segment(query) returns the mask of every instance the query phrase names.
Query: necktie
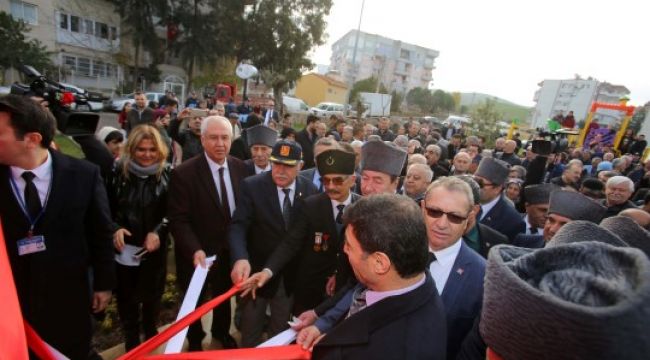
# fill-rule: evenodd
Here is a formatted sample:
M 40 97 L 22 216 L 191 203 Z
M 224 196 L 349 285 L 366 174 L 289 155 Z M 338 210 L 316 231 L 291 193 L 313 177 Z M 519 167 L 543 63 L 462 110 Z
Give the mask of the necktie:
M 291 189 L 287 188 L 281 190 L 285 193 L 282 208 L 282 216 L 284 220 L 285 225 L 285 229 L 289 229 L 290 219 L 290 214 L 291 206 L 290 197 L 289 197 Z
M 335 219 L 335 223 L 337 230 L 338 234 L 342 237 L 344 236 L 341 234 L 343 227 L 343 221 L 342 217 L 343 213 L 343 210 L 345 206 L 344 204 L 340 204 L 335 207 L 338 209 L 338 212 Z
M 22 172 L 22 176 L 26 183 L 24 194 L 25 205 L 29 214 L 31 219 L 34 221 L 41 211 L 42 207 L 37 188 L 33 182 L 35 176 L 31 171 Z
M 366 307 L 366 296 L 367 288 L 362 287 L 355 289 L 353 297 L 348 314 L 346 318 L 349 317 L 362 310 Z
M 433 252 L 429 252 L 429 254 L 428 265 L 430 266 L 432 262 L 436 261 L 437 259 L 434 253 Z
M 231 217 L 231 209 L 229 205 L 227 189 L 226 188 L 224 177 L 224 167 L 222 167 L 218 169 L 219 174 L 220 188 L 221 200 L 221 205 L 224 210 L 226 217 L 226 221 L 230 223 Z

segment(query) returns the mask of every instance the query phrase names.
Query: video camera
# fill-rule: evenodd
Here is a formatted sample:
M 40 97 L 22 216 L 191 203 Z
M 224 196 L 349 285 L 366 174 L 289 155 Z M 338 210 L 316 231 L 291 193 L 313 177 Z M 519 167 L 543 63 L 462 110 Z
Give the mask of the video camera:
M 66 90 L 64 86 L 57 82 L 49 79 L 45 76 L 41 74 L 31 66 L 27 65 L 21 65 L 19 70 L 25 75 L 30 84 L 28 85 L 17 83 L 12 84 L 10 94 L 41 97 L 48 102 L 48 107 L 54 116 L 57 122 L 57 128 L 63 133 L 72 137 L 91 135 L 95 133 L 99 119 L 99 115 L 94 113 L 78 112 L 72 112 L 69 105 L 75 101 L 74 94 Z

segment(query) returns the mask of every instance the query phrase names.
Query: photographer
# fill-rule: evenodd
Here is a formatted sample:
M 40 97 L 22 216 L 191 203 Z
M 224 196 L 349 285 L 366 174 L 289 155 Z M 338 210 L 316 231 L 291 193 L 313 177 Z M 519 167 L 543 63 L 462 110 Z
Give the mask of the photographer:
M 4 236 L 23 316 L 46 342 L 73 360 L 88 357 L 92 333 L 90 312 L 101 312 L 106 308 L 116 282 L 111 241 L 110 216 L 106 193 L 98 168 L 85 161 L 75 159 L 49 149 L 55 129 L 55 119 L 36 102 L 24 96 L 6 95 L 0 99 L 0 216 L 4 225 Z
M 207 116 L 207 111 L 203 110 L 186 108 L 179 115 L 177 119 L 170 120 L 168 131 L 170 137 L 181 146 L 182 152 L 182 162 L 183 162 L 203 152 L 203 148 L 200 137 L 200 130 L 203 117 Z M 180 130 L 181 124 L 187 119 L 187 129 Z

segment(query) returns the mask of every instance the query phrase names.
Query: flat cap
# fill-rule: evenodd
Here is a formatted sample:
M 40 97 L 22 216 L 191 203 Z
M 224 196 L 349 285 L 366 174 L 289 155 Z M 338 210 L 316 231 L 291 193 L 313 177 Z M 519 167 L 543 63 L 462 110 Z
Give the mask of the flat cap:
M 550 194 L 554 191 L 559 189 L 559 187 L 553 184 L 547 183 L 541 184 L 527 185 L 524 189 L 525 202 L 531 205 L 542 204 L 548 204 L 550 200 Z

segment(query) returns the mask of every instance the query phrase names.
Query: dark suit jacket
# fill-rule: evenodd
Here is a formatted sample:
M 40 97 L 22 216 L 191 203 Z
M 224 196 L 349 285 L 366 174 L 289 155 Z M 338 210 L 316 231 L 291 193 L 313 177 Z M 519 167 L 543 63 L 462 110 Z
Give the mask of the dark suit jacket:
M 483 292 L 483 281 L 485 274 L 486 261 L 478 254 L 463 242 L 443 290 L 441 297 L 445 310 L 447 322 L 447 359 L 454 359 L 459 350 L 463 340 L 471 329 L 475 318 L 479 316 L 482 304 Z
M 271 116 L 271 119 L 277 122 L 279 122 L 279 115 L 277 111 L 275 110 L 273 110 L 273 112 Z M 268 110 L 264 110 L 262 114 L 262 123 L 264 122 L 266 118 L 266 114 Z
M 508 238 L 503 234 L 493 229 L 488 226 L 479 223 L 478 226 L 479 237 L 480 247 L 480 254 L 483 258 L 487 258 L 490 249 L 494 246 L 500 244 L 508 244 L 509 242 Z
M 215 183 L 207 161 L 205 153 L 183 162 L 173 171 L 169 187 L 169 202 L 168 213 L 169 227 L 175 241 L 178 278 L 180 285 L 187 285 L 193 269 L 193 254 L 199 250 L 203 250 L 208 256 L 217 254 L 221 261 L 220 266 L 229 267 L 229 246 L 226 238 L 229 225 L 225 212 L 221 205 Z M 246 169 L 242 161 L 228 155 L 227 160 L 236 205 L 239 203 L 239 195 L 240 185 L 246 174 Z
M 445 359 L 447 335 L 444 308 L 430 274 L 426 271 L 426 279 L 423 285 L 405 294 L 386 298 L 344 320 L 334 328 L 313 348 L 312 360 L 331 359 Z
M 140 114 L 134 105 L 133 109 L 127 114 L 127 131 L 131 132 L 130 131 L 137 126 L 143 124 L 151 124 L 155 121 L 153 110 L 147 106 Z
M 233 141 L 230 150 L 230 155 L 235 157 L 241 160 L 246 160 L 251 158 L 251 154 L 249 146 L 247 142 L 247 130 L 245 129 L 241 131 L 241 136 Z
M 296 141 L 301 145 L 303 153 L 303 158 L 304 164 L 303 169 L 307 169 L 311 168 L 315 166 L 314 159 L 313 146 L 317 139 L 316 135 L 313 135 L 313 140 L 310 140 L 306 129 L 304 129 L 296 134 Z
M 51 151 L 52 165 L 52 184 L 44 215 L 35 226 L 34 235 L 44 235 L 46 248 L 43 252 L 18 256 L 17 241 L 26 237 L 29 224 L 16 199 L 10 184 L 10 167 L 0 164 L 0 215 L 4 228 L 5 242 L 23 315 L 44 340 L 71 358 L 87 358 L 92 333 L 90 318 L 92 291 L 104 291 L 113 289 L 116 284 L 110 213 L 106 192 L 98 167 L 88 162 L 72 158 L 55 151 Z
M 520 215 L 513 206 L 506 202 L 502 194 L 497 203 L 483 218 L 479 223 L 486 225 L 499 232 L 507 236 L 510 241 L 514 239 L 516 235 L 525 231 L 525 223 Z
M 512 242 L 512 245 L 520 247 L 531 248 L 544 248 L 545 244 L 543 237 L 543 235 L 539 234 L 535 234 L 527 235 L 524 233 L 520 233 L 522 234 L 518 234 Z
M 300 212 L 287 235 L 276 248 L 268 259 L 265 266 L 275 274 L 279 273 L 292 259 L 300 259 L 297 269 L 296 286 L 294 302 L 294 313 L 299 314 L 305 310 L 312 309 L 325 299 L 325 287 L 328 277 L 333 274 L 339 260 L 346 260 L 347 256 L 343 252 L 343 234 L 338 234 L 331 201 L 328 195 L 323 192 L 306 198 Z M 353 193 L 351 201 L 354 202 L 359 199 L 359 195 Z M 320 246 L 315 243 L 317 239 L 321 241 Z
M 262 270 L 268 258 L 288 233 L 282 216 L 282 207 L 277 194 L 277 187 L 273 181 L 271 173 L 268 172 L 246 178 L 242 183 L 240 200 L 233 216 L 232 226 L 229 231 L 229 240 L 232 262 L 242 259 L 250 260 L 252 273 Z M 295 264 L 291 265 L 276 274 L 269 283 L 257 292 L 264 297 L 271 297 L 276 293 L 280 278 L 284 277 L 285 288 L 288 293 L 292 293 L 295 276 Z M 290 218 L 292 227 L 302 206 L 302 202 L 305 197 L 314 194 L 316 190 L 312 183 L 297 175 L 295 193 Z

